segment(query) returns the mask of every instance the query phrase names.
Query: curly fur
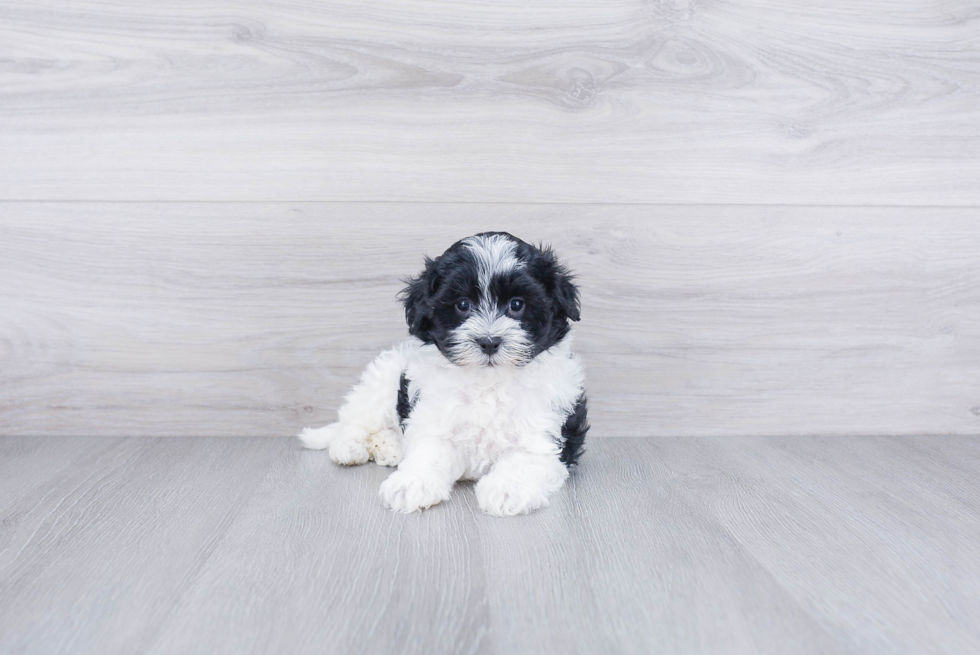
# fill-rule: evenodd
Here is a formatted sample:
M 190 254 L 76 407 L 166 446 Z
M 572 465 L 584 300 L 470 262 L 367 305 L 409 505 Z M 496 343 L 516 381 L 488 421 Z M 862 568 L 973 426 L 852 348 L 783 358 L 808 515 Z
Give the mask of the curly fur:
M 484 233 L 459 241 L 437 259 L 426 259 L 423 273 L 409 280 L 401 295 L 411 338 L 380 355 L 369 365 L 339 411 L 338 422 L 321 429 L 305 429 L 299 438 L 307 448 L 326 449 L 337 464 L 354 465 L 370 461 L 399 468 L 381 485 L 380 494 L 385 506 L 404 513 L 423 509 L 448 499 L 457 479 L 477 479 L 476 494 L 480 507 L 489 514 L 504 516 L 525 513 L 548 504 L 548 496 L 560 488 L 580 456 L 588 427 L 583 368 L 572 350 L 569 321 L 580 320 L 579 297 L 571 276 L 548 248 L 532 246 L 506 233 Z

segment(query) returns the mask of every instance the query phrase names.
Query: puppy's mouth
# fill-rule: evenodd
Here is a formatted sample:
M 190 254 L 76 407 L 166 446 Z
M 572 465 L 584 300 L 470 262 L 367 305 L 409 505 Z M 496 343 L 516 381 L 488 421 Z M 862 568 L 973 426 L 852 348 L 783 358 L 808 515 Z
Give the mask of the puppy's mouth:
M 528 353 L 521 349 L 502 349 L 501 351 L 491 354 L 480 353 L 476 362 L 472 362 L 483 368 L 499 369 L 510 368 L 519 368 L 528 364 L 531 358 Z
M 512 349 L 502 349 L 493 353 L 483 352 L 478 346 L 462 347 L 458 345 L 444 350 L 446 357 L 454 364 L 461 367 L 495 369 L 518 368 L 527 364 L 529 359 L 523 352 Z
M 502 361 L 496 358 L 491 357 L 486 359 L 478 365 L 480 368 L 491 369 L 501 369 L 509 367 L 516 368 L 520 366 L 520 364 Z

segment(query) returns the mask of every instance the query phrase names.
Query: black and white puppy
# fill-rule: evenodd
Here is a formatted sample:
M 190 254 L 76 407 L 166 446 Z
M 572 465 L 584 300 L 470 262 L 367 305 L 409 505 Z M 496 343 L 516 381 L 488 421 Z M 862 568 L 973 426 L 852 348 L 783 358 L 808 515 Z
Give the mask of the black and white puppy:
M 321 429 L 305 429 L 298 437 L 307 448 L 326 449 L 337 464 L 352 465 L 370 461 L 399 468 L 380 487 L 380 495 L 387 508 L 406 513 L 427 508 L 447 499 L 457 479 L 477 479 L 476 494 L 481 510 L 497 516 L 521 514 L 548 505 L 548 496 L 562 486 L 581 453 L 587 429 L 583 367 L 571 349 L 570 322 L 580 318 L 578 290 L 550 248 L 537 248 L 503 232 L 486 232 L 459 241 L 434 260 L 426 258 L 424 271 L 401 292 L 411 339 L 381 354 L 369 365 L 339 411 L 339 421 Z

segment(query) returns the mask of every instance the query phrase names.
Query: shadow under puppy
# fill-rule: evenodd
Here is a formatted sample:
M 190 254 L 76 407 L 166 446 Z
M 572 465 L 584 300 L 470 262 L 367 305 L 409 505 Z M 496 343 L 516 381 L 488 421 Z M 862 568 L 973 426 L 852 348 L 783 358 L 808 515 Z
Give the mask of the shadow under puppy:
M 532 246 L 504 232 L 486 232 L 461 240 L 436 259 L 426 258 L 424 270 L 401 294 L 412 338 L 381 354 L 368 366 L 340 409 L 338 422 L 319 429 L 305 429 L 298 437 L 307 448 L 327 449 L 333 461 L 347 466 L 371 461 L 398 468 L 380 487 L 381 500 L 390 509 L 406 513 L 427 508 L 447 499 L 458 479 L 477 479 L 476 496 L 483 512 L 500 516 L 521 514 L 548 505 L 548 496 L 560 488 L 580 455 L 587 429 L 583 366 L 571 349 L 570 322 L 580 319 L 578 290 L 550 248 Z

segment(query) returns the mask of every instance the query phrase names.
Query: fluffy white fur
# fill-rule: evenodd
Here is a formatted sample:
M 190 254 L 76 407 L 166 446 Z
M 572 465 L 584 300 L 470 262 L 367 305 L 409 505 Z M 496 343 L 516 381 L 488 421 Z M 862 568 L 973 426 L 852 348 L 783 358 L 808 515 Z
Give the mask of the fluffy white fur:
M 338 422 L 320 429 L 305 429 L 299 437 L 306 448 L 327 449 L 332 460 L 343 465 L 362 464 L 370 460 L 399 468 L 381 485 L 380 495 L 385 506 L 406 513 L 427 508 L 449 498 L 456 480 L 474 478 L 479 505 L 485 513 L 500 516 L 522 514 L 547 505 L 549 495 L 561 487 L 569 474 L 559 458 L 561 427 L 583 392 L 584 371 L 577 357 L 572 352 L 570 335 L 523 366 L 459 366 L 452 363 L 435 347 L 413 338 L 381 354 L 365 371 L 340 408 Z M 415 405 L 402 432 L 396 408 L 400 377 L 404 370 L 409 381 L 409 394 Z

